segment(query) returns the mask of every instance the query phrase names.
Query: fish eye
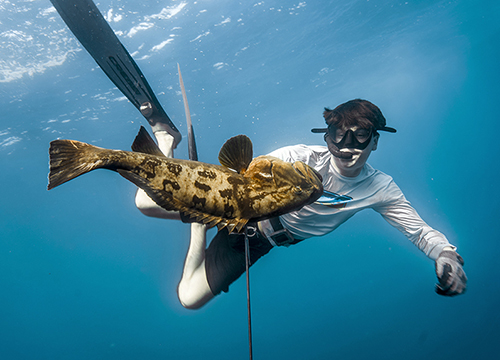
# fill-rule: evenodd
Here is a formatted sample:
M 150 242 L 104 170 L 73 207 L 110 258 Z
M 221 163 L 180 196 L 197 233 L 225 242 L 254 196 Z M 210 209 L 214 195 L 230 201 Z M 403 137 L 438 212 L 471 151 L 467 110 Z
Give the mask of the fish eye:
M 302 190 L 299 186 L 295 186 L 294 188 L 294 192 L 297 196 L 298 195 L 302 194 L 303 191 Z

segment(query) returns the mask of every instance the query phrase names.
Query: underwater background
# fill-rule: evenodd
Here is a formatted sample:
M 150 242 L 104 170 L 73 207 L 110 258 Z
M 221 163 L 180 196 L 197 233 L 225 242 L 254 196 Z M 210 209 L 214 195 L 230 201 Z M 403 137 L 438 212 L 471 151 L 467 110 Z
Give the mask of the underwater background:
M 96 3 L 127 49 L 131 52 L 170 117 L 185 136 L 174 156 L 188 158 L 185 119 L 176 66 L 181 66 L 193 120 L 200 160 L 216 164 L 219 148 L 228 137 L 243 133 L 252 139 L 256 156 L 290 144 L 322 144 L 322 136 L 310 133 L 310 128 L 323 126 L 322 110 L 354 98 L 365 98 L 378 105 L 397 134 L 382 133 L 377 151 L 369 158 L 369 164 L 392 176 L 419 213 L 431 226 L 444 233 L 463 256 L 469 281 L 467 294 L 452 298 L 435 295 L 434 263 L 373 211 L 362 211 L 332 234 L 273 251 L 250 269 L 254 359 L 499 359 L 500 335 L 499 151 L 500 7 L 499 1 L 391 1 L 387 0 L 289 1 L 159 1 L 103 0 Z M 198 311 L 185 310 L 177 300 L 176 291 L 188 245 L 189 225 L 145 217 L 134 206 L 135 187 L 111 171 L 96 171 L 47 192 L 48 144 L 56 138 L 75 139 L 108 148 L 128 150 L 140 126 L 148 123 L 109 80 L 67 28 L 48 0 L 0 1 L 0 359 L 248 359 L 246 284 L 243 276 L 229 290 Z

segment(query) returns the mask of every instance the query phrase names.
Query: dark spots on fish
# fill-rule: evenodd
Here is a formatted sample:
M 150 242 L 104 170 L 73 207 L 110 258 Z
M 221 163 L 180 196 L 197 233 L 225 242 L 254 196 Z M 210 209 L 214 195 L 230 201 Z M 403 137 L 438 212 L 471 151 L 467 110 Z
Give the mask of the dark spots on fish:
M 198 196 L 194 195 L 193 194 L 192 203 L 195 208 L 202 208 L 204 207 L 206 203 L 206 199 L 204 198 L 199 198 Z
M 228 203 L 227 202 L 224 206 L 224 212 L 225 216 L 231 218 L 233 216 L 234 210 L 234 206 L 233 206 Z
M 203 177 L 209 179 L 216 179 L 217 175 L 214 171 L 206 170 L 201 170 L 197 172 L 200 177 Z
M 168 163 L 167 164 L 167 168 L 170 172 L 176 176 L 178 176 L 182 171 L 182 166 L 178 164 Z
M 163 187 L 165 191 L 168 191 L 170 188 L 174 190 L 179 190 L 180 188 L 180 186 L 178 182 L 167 179 L 164 179 L 163 182 Z
M 223 190 L 219 190 L 219 192 L 222 198 L 226 198 L 229 199 L 232 197 L 233 189 L 227 189 Z
M 239 176 L 228 176 L 227 180 L 229 184 L 234 185 L 244 185 L 245 182 L 244 181 L 241 176 L 237 175 Z
M 148 171 L 144 168 L 143 167 L 142 172 L 144 174 L 142 174 L 144 178 L 149 179 L 149 180 L 154 178 L 155 176 L 155 172 L 153 171 Z M 154 171 L 154 168 L 153 169 Z
M 268 194 L 264 193 L 256 193 L 252 198 L 253 201 L 259 201 L 265 198 Z
M 211 190 L 211 187 L 205 184 L 203 184 L 197 181 L 195 181 L 194 186 L 199 189 L 204 191 L 207 192 Z
M 160 165 L 160 162 L 156 160 L 148 158 L 145 158 L 142 162 L 138 167 L 139 168 L 141 172 L 141 176 L 147 179 L 152 179 L 156 176 L 156 172 L 155 171 L 156 167 Z

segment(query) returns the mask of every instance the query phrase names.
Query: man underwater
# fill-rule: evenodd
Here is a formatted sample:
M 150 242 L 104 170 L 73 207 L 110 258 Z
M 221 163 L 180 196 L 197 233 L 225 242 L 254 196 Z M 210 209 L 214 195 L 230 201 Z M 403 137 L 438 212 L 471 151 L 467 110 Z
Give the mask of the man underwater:
M 323 133 L 327 146 L 313 146 L 299 145 L 283 147 L 269 154 L 288 162 L 301 161 L 317 170 L 323 178 L 323 186 L 327 192 L 344 195 L 337 197 L 343 201 L 319 202 L 308 205 L 297 211 L 248 225 L 251 265 L 276 246 L 291 246 L 313 236 L 322 236 L 333 231 L 359 211 L 370 208 L 381 214 L 383 218 L 400 231 L 428 257 L 435 261 L 435 269 L 439 282 L 435 289 L 439 295 L 453 296 L 465 293 L 467 278 L 462 267 L 464 263 L 455 246 L 451 245 L 445 236 L 425 223 L 406 199 L 391 177 L 371 167 L 367 162 L 372 151 L 376 150 L 381 131 L 396 133 L 395 129 L 386 126 L 386 120 L 378 107 L 366 100 L 356 99 L 340 105 L 333 110 L 325 109 L 323 114 L 328 128 L 311 130 L 317 133 Z M 226 228 L 218 232 L 207 249 L 206 244 L 206 225 L 192 222 L 190 243 L 178 289 L 178 298 L 185 308 L 198 309 L 221 292 L 227 292 L 229 285 L 242 275 L 245 269 L 244 234 L 229 234 Z M 187 222 L 179 213 L 166 211 L 154 203 L 140 188 L 136 196 L 136 206 L 147 216 L 169 219 L 181 219 Z M 172 157 L 175 144 L 167 124 L 158 123 L 152 127 L 160 148 L 166 156 Z

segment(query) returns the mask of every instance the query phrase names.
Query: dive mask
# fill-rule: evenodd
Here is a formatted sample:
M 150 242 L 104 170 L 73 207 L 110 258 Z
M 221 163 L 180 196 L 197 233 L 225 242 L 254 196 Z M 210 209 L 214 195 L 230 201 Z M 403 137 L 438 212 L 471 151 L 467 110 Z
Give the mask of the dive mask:
M 366 128 L 348 129 L 347 131 L 339 129 L 332 125 L 328 126 L 326 135 L 329 136 L 332 141 L 338 149 L 347 148 L 352 148 L 356 149 L 363 150 L 367 147 L 371 139 L 376 132 L 373 128 L 365 129 Z
M 383 125 L 375 126 L 370 129 L 360 129 L 354 130 L 350 129 L 346 131 L 341 130 L 330 124 L 327 128 L 315 128 L 311 129 L 311 132 L 316 133 L 325 133 L 324 137 L 330 151 L 336 157 L 343 159 L 352 159 L 352 154 L 348 152 L 343 152 L 339 149 L 346 148 L 353 148 L 363 150 L 367 147 L 370 142 L 371 138 L 374 134 L 378 134 L 378 131 L 385 131 L 395 133 L 396 129 Z

